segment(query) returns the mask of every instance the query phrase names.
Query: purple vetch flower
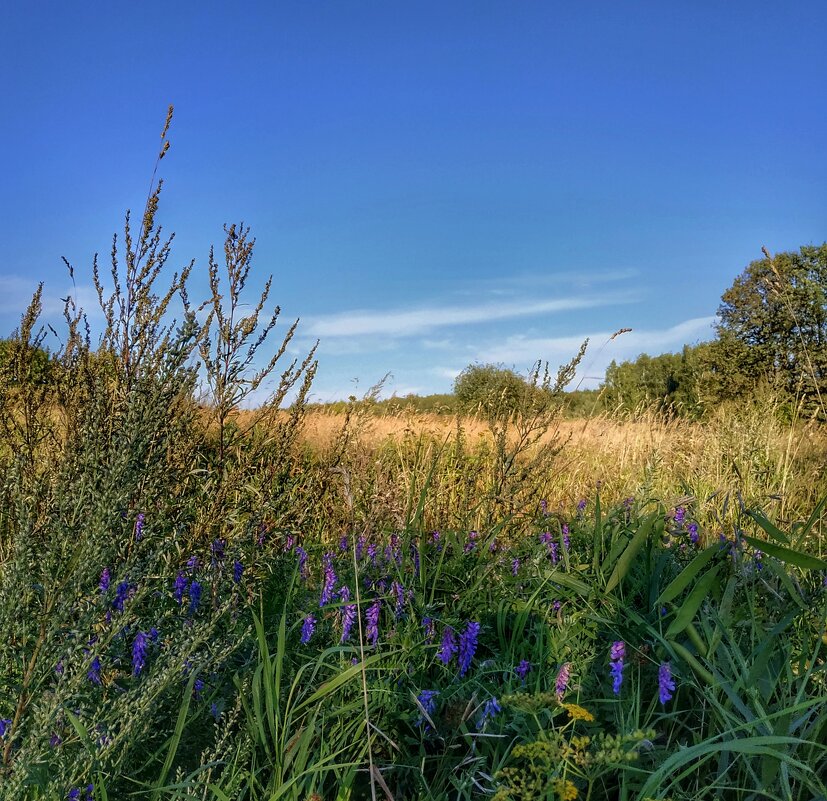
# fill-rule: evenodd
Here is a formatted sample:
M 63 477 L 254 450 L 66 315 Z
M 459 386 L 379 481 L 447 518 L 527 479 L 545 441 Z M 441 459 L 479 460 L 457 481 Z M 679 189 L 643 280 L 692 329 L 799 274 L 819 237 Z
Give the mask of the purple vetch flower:
M 481 713 L 477 721 L 477 730 L 482 730 L 488 721 L 494 718 L 501 710 L 498 701 L 494 696 L 485 702 Z
M 371 645 L 376 646 L 379 638 L 379 622 L 381 610 L 381 601 L 378 597 L 366 611 L 366 619 L 367 623 L 366 632 L 366 636 Z
M 205 685 L 203 679 L 197 678 L 193 685 L 193 694 L 196 699 L 200 699 L 202 693 Z
M 551 608 L 554 613 L 555 613 L 559 612 L 562 606 L 561 602 L 558 600 L 556 600 L 552 603 Z
M 431 544 L 438 544 L 440 541 L 441 535 L 438 530 L 435 530 L 430 533 L 430 540 Z
M 406 596 L 405 590 L 402 584 L 398 581 L 394 581 L 391 586 L 391 590 L 395 597 L 395 618 L 400 619 L 404 611 Z
M 435 632 L 435 624 L 432 618 L 427 616 L 422 619 L 422 624 L 425 631 L 425 639 L 426 643 L 431 643 L 433 639 Z
M 571 663 L 567 662 L 561 666 L 558 672 L 555 683 L 555 691 L 559 699 L 564 695 L 568 688 L 569 683 L 571 679 Z
M 347 536 L 341 536 L 339 542 L 339 551 L 344 552 L 348 550 L 348 541 Z
M 587 500 L 584 498 L 579 501 L 577 505 L 577 510 L 580 515 L 584 512 L 587 505 Z
M 132 651 L 132 656 L 133 676 L 139 676 L 145 666 L 146 651 L 148 642 L 147 635 L 140 631 L 136 635 L 134 639 Z
M 356 557 L 357 561 L 362 559 L 363 553 L 365 547 L 366 541 L 364 535 L 360 535 L 357 541 L 356 546 Z
M 308 557 L 307 552 L 302 547 L 297 545 L 294 550 L 298 556 L 298 562 L 299 572 L 302 579 L 307 579 L 307 569 L 306 565 Z
M 458 650 L 455 635 L 452 627 L 446 626 L 443 635 L 440 648 L 437 654 L 437 658 L 446 666 L 450 663 L 454 655 Z
M 116 596 L 112 603 L 114 609 L 119 612 L 123 612 L 125 602 L 130 594 L 130 586 L 128 582 L 124 580 L 117 585 L 116 592 Z
M 543 516 L 547 516 L 548 514 L 548 507 L 547 500 L 543 498 L 540 502 L 540 506 L 541 512 Z
M 680 506 L 675 509 L 674 515 L 674 519 L 675 523 L 681 526 L 683 525 L 685 518 L 686 511 L 684 507 Z
M 694 544 L 697 544 L 699 541 L 698 526 L 696 522 L 692 522 L 687 525 L 687 529 L 690 541 Z
M 377 555 L 377 547 L 375 543 L 369 543 L 367 547 L 367 553 L 369 560 L 370 558 L 371 563 L 375 564 Z
M 81 792 L 79 788 L 72 788 L 67 795 L 67 801 L 80 801 L 80 792 Z
M 612 687 L 614 695 L 619 694 L 623 679 L 623 673 L 625 654 L 625 643 L 622 641 L 615 641 L 610 648 L 610 673 L 613 682 Z
M 463 549 L 466 554 L 470 553 L 476 550 L 477 544 L 478 533 L 476 531 L 472 531 L 469 533 L 468 540 Z
M 200 601 L 202 592 L 202 588 L 200 584 L 197 580 L 193 579 L 190 584 L 188 593 L 190 602 L 189 607 L 189 614 L 195 614 L 198 608 Z
M 197 555 L 193 555 L 188 558 L 186 565 L 190 571 L 195 571 L 198 566 L 198 559 Z
M 5 737 L 6 733 L 10 728 L 12 723 L 12 719 L 0 719 L 0 738 Z
M 243 575 L 244 570 L 244 566 L 241 561 L 237 560 L 234 561 L 233 572 L 233 581 L 236 585 L 240 583 Z
M 323 585 L 322 594 L 318 605 L 322 607 L 330 603 L 333 599 L 335 591 L 335 587 L 337 582 L 337 577 L 332 564 L 332 555 L 328 553 L 323 556 L 324 568 Z
M 511 571 L 513 576 L 517 576 L 520 568 L 521 561 L 519 558 L 515 558 L 512 560 Z
M 57 676 L 63 676 L 65 668 L 62 660 L 60 660 L 55 664 L 54 671 Z
M 532 665 L 530 661 L 524 659 L 520 661 L 520 662 L 514 670 L 517 676 L 523 681 L 525 681 L 526 676 L 532 669 Z
M 178 571 L 174 584 L 173 593 L 173 597 L 180 607 L 182 603 L 183 596 L 186 589 L 187 579 L 183 571 Z
M 561 529 L 563 544 L 565 550 L 569 551 L 571 546 L 570 537 L 570 533 L 569 526 L 564 523 Z
M 223 561 L 225 557 L 226 539 L 218 538 L 211 545 L 212 560 L 214 565 L 215 563 Z
M 134 532 L 134 536 L 136 541 L 140 541 L 142 539 L 143 533 L 142 535 L 143 530 L 145 517 L 144 513 L 138 513 L 135 524 Z
M 478 637 L 480 629 L 480 623 L 473 621 L 469 621 L 465 630 L 460 637 L 459 647 L 458 651 L 459 675 L 464 676 L 470 667 L 478 644 Z
M 659 696 L 660 703 L 664 705 L 672 699 L 675 688 L 675 682 L 672 676 L 671 670 L 671 666 L 669 662 L 665 662 L 660 665 L 658 674 Z
M 87 674 L 87 678 L 89 682 L 97 685 L 101 685 L 101 679 L 100 675 L 101 669 L 101 665 L 99 657 L 95 656 L 91 662 Z
M 416 722 L 417 727 L 425 724 L 427 730 L 430 726 L 425 718 L 433 719 L 436 709 L 436 699 L 439 694 L 437 690 L 422 690 L 416 698 L 424 713 L 425 714 L 419 716 Z
M 420 557 L 419 550 L 415 544 L 411 542 L 410 548 L 410 552 L 414 565 L 414 571 L 416 576 L 419 576 L 420 572 Z
M 342 628 L 340 643 L 344 643 L 349 638 L 351 631 L 356 619 L 357 609 L 356 604 L 347 604 L 343 606 L 341 614 Z
M 52 733 L 49 742 L 50 748 L 55 749 L 59 747 L 63 742 L 61 737 L 56 733 Z
M 291 535 L 288 534 L 285 538 L 283 547 L 283 551 L 287 552 L 293 549 L 295 545 L 295 538 Z
M 212 701 L 210 708 L 210 713 L 213 718 L 217 723 L 220 718 L 221 714 L 218 709 L 217 703 Z
M 315 628 L 316 621 L 314 616 L 312 614 L 306 616 L 303 620 L 300 641 L 303 644 L 307 644 L 313 635 Z
M 99 581 L 99 590 L 101 594 L 104 594 L 109 588 L 111 580 L 111 576 L 109 568 L 105 567 L 101 573 Z

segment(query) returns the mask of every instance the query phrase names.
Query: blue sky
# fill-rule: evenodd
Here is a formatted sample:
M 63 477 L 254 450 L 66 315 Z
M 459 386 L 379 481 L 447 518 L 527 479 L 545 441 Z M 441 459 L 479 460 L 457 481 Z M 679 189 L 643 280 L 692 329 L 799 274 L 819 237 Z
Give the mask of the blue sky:
M 320 338 L 317 400 L 361 393 L 390 371 L 385 393 L 449 391 L 453 376 L 470 362 L 497 362 L 524 371 L 536 359 L 565 362 L 587 335 L 593 341 L 578 380 L 596 386 L 608 361 L 673 350 L 707 337 L 722 292 L 765 245 L 773 252 L 827 240 L 827 48 L 827 4 L 738 2 L 561 3 L 557 2 L 282 2 L 223 4 L 200 2 L 20 3 L 0 27 L 0 70 L 5 79 L 0 144 L 0 314 L 4 335 L 12 331 L 37 280 L 46 281 L 46 317 L 55 317 L 57 299 L 71 289 L 61 256 L 75 264 L 78 295 L 95 319 L 88 269 L 95 251 L 105 260 L 126 209 L 142 210 L 167 104 L 176 104 L 160 218 L 176 236 L 171 267 L 197 260 L 192 295 L 203 291 L 209 245 L 222 246 L 222 223 L 244 220 L 258 237 L 251 290 L 274 274 L 274 294 L 286 321 L 301 317 L 295 353 Z M 634 332 L 606 341 L 621 326 Z

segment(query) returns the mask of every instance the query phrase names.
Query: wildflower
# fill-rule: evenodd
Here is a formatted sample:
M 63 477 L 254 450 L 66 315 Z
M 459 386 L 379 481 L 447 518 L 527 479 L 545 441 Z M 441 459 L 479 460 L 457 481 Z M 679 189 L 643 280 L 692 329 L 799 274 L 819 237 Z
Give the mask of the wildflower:
M 293 549 L 295 544 L 295 538 L 291 535 L 287 535 L 284 542 L 283 551 L 287 552 Z
M 476 541 L 479 534 L 475 531 L 470 531 L 468 539 L 464 547 L 464 553 L 468 554 L 472 552 L 476 549 Z
M 377 552 L 377 546 L 373 543 L 369 543 L 367 549 L 367 554 L 372 563 L 375 564 L 376 560 Z
M 347 551 L 348 547 L 348 541 L 346 536 L 341 536 L 339 543 L 339 548 L 341 552 Z
M 687 525 L 687 529 L 690 541 L 693 544 L 697 544 L 699 541 L 698 526 L 696 522 L 692 522 Z
M 110 585 L 111 577 L 110 571 L 108 567 L 105 567 L 102 572 L 100 577 L 99 584 L 99 589 L 101 594 L 104 594 L 108 589 Z
M 346 604 L 342 610 L 342 632 L 340 640 L 340 643 L 344 643 L 349 637 L 356 618 L 357 608 L 355 604 Z
M 129 596 L 130 590 L 130 584 L 126 581 L 121 581 L 116 588 L 116 596 L 112 604 L 114 609 L 119 612 L 123 611 L 125 602 Z
M 325 565 L 324 569 L 323 586 L 322 593 L 319 604 L 320 607 L 324 606 L 331 602 L 334 596 L 335 588 L 337 581 L 337 577 L 332 565 L 332 554 L 325 554 L 323 560 Z
M 55 664 L 54 671 L 57 676 L 62 676 L 64 673 L 64 665 L 62 660 L 60 660 Z
M 133 675 L 138 676 L 145 666 L 145 661 L 147 645 L 147 635 L 139 631 L 136 635 L 133 643 L 132 654 Z
M 239 560 L 235 560 L 233 568 L 233 581 L 235 584 L 239 584 L 242 578 L 244 570 L 244 565 Z
M 584 512 L 587 505 L 587 500 L 584 498 L 579 501 L 577 505 L 577 510 L 580 515 Z
M 555 690 L 558 697 L 559 698 L 563 696 L 567 690 L 571 677 L 571 663 L 567 662 L 560 667 L 557 675 L 555 685 Z
M 404 609 L 406 597 L 405 591 L 403 586 L 399 581 L 394 581 L 391 586 L 391 589 L 395 596 L 396 601 L 395 608 L 395 618 L 398 619 L 402 616 Z
M 619 694 L 623 679 L 623 673 L 625 653 L 625 643 L 622 641 L 617 641 L 612 644 L 610 651 L 610 672 L 613 682 L 612 688 L 615 695 Z
M 9 728 L 11 727 L 12 721 L 11 719 L 0 719 L 0 738 L 4 737 Z
M 634 503 L 634 498 L 630 496 L 623 501 L 623 505 L 626 511 L 630 511 Z
M 520 679 L 524 682 L 527 675 L 532 669 L 532 665 L 530 661 L 524 659 L 523 658 L 515 669 L 515 672 Z
M 680 506 L 675 509 L 674 516 L 674 520 L 677 525 L 682 526 L 685 518 L 686 511 L 684 507 Z
M 193 579 L 189 587 L 189 597 L 190 601 L 189 608 L 189 614 L 195 614 L 201 598 L 202 588 L 200 584 L 197 580 Z
M 364 535 L 360 535 L 357 541 L 356 546 L 356 559 L 361 561 L 365 545 L 365 539 Z
M 551 783 L 553 789 L 557 797 L 562 801 L 574 801 L 577 799 L 578 793 L 577 787 L 571 781 L 567 779 L 558 778 L 553 780 Z
M 221 715 L 218 709 L 217 703 L 212 701 L 210 708 L 210 714 L 217 723 L 219 719 Z
M 159 632 L 156 627 L 152 627 L 149 632 L 149 636 L 150 640 L 154 643 L 158 641 L 159 637 Z
M 481 713 L 477 721 L 477 729 L 480 730 L 485 726 L 488 721 L 496 716 L 501 710 L 498 701 L 494 696 L 485 702 Z
M 595 719 L 594 715 L 588 710 L 577 704 L 571 703 L 567 703 L 562 705 L 569 715 L 572 720 L 580 720 L 588 722 L 593 722 Z
M 187 564 L 187 568 L 191 571 L 195 571 L 198 566 L 198 558 L 195 554 L 189 557 Z
M 313 635 L 315 628 L 316 621 L 314 615 L 307 615 L 303 621 L 300 642 L 303 644 L 307 644 Z
M 420 557 L 419 550 L 416 545 L 412 543 L 410 546 L 410 551 L 414 564 L 414 571 L 416 576 L 419 576 L 420 572 Z
M 377 598 L 366 612 L 366 622 L 367 620 L 366 635 L 367 638 L 374 647 L 377 644 L 379 636 L 379 621 L 381 609 L 381 600 Z
M 67 801 L 79 801 L 80 797 L 80 792 L 81 792 L 79 788 L 72 788 L 67 795 Z
M 173 596 L 179 606 L 181 605 L 184 592 L 185 592 L 187 581 L 186 577 L 183 571 L 178 571 L 174 584 L 173 592 Z
M 570 532 L 568 524 L 563 524 L 561 529 L 564 549 L 569 552 L 571 543 L 570 540 Z
M 424 714 L 417 719 L 416 725 L 420 726 L 425 722 L 426 728 L 430 728 L 426 721 L 426 717 L 432 719 L 436 710 L 436 698 L 440 693 L 435 690 L 422 690 L 417 697 L 417 700 L 422 709 Z
M 87 678 L 89 682 L 97 685 L 101 685 L 101 676 L 100 678 L 101 665 L 99 657 L 95 656 L 92 660 L 89 668 L 87 672 Z
M 298 556 L 298 562 L 299 572 L 302 579 L 307 579 L 307 572 L 306 563 L 308 558 L 308 554 L 302 547 L 297 545 L 295 549 Z
M 453 629 L 449 626 L 444 630 L 440 649 L 436 657 L 446 666 L 450 663 L 454 655 L 458 650 Z
M 200 699 L 202 692 L 204 688 L 204 681 L 199 678 L 194 681 L 193 687 L 193 694 L 196 699 Z
M 660 665 L 658 674 L 659 696 L 660 703 L 664 705 L 672 699 L 675 688 L 675 682 L 672 676 L 671 670 L 671 666 L 669 662 L 665 662 Z
M 437 545 L 440 541 L 441 536 L 439 530 L 433 530 L 430 535 L 430 539 L 431 543 Z
M 475 652 L 477 648 L 480 623 L 473 621 L 469 621 L 465 630 L 460 638 L 459 647 L 459 675 L 463 677 L 470 667 Z
M 519 571 L 521 562 L 519 558 L 514 558 L 512 561 L 512 575 L 517 576 Z
M 559 600 L 555 600 L 552 604 L 551 606 L 552 612 L 556 613 L 559 612 L 562 606 L 561 602 Z
M 543 516 L 547 516 L 548 514 L 548 507 L 547 500 L 543 498 L 540 502 L 540 504 L 541 512 Z
M 49 742 L 50 748 L 55 749 L 61 745 L 63 741 L 61 737 L 56 733 L 52 733 Z
M 223 561 L 225 556 L 226 540 L 222 538 L 217 538 L 211 545 L 212 558 L 213 564 Z
M 135 541 L 140 541 L 142 538 L 142 533 L 144 525 L 145 516 L 144 513 L 138 513 L 136 520 L 135 525 L 134 533 Z
M 435 632 L 435 624 L 432 618 L 428 617 L 424 617 L 422 623 L 423 627 L 425 631 L 425 641 L 428 643 L 432 642 Z

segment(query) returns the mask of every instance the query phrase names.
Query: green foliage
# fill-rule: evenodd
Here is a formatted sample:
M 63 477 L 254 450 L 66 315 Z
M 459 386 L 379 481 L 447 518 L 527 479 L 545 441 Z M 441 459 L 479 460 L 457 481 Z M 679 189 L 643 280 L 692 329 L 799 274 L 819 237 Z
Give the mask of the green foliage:
M 827 391 L 827 243 L 820 246 L 802 246 L 798 252 L 784 252 L 771 257 L 765 249 L 765 258 L 752 262 L 724 293 L 719 311 L 718 337 L 711 351 L 715 390 L 721 398 L 738 398 L 753 390 L 759 382 L 765 381 L 785 392 L 792 399 L 801 399 L 807 411 L 825 415 L 825 395 Z
M 474 364 L 465 368 L 456 378 L 454 384 L 454 393 L 462 411 L 469 413 L 480 413 L 487 416 L 513 413 L 523 401 L 526 394 L 530 391 L 527 382 L 513 371 L 501 366 Z

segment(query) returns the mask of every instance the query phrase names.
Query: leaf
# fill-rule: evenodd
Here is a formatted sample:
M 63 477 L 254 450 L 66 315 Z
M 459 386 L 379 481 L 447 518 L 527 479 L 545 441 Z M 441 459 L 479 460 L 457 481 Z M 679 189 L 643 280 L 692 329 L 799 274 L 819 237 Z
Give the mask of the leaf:
M 675 618 L 667 629 L 666 636 L 670 639 L 685 629 L 694 618 L 697 612 L 710 590 L 717 577 L 722 565 L 718 565 L 706 573 L 698 582 L 692 590 L 687 598 L 678 610 Z
M 151 801 L 156 801 L 159 797 L 176 754 L 186 722 L 197 674 L 193 671 L 188 681 L 174 731 L 169 741 L 169 748 L 156 784 L 151 796 Z
M 661 604 L 671 601 L 679 595 L 690 583 L 695 577 L 711 560 L 718 553 L 720 553 L 720 546 L 715 544 L 698 553 L 694 558 L 666 588 L 657 599 L 655 605 Z
M 753 520 L 771 537 L 784 545 L 790 544 L 790 538 L 779 529 L 767 518 L 759 511 L 750 511 L 747 515 Z
M 804 569 L 823 570 L 827 570 L 827 561 L 818 558 L 801 552 L 750 536 L 742 535 L 745 540 L 755 548 L 759 549 L 766 554 L 786 563 L 792 564 Z
M 621 582 L 628 572 L 636 555 L 651 533 L 656 513 L 652 513 L 645 519 L 625 550 L 618 560 L 606 585 L 605 592 L 609 593 Z

